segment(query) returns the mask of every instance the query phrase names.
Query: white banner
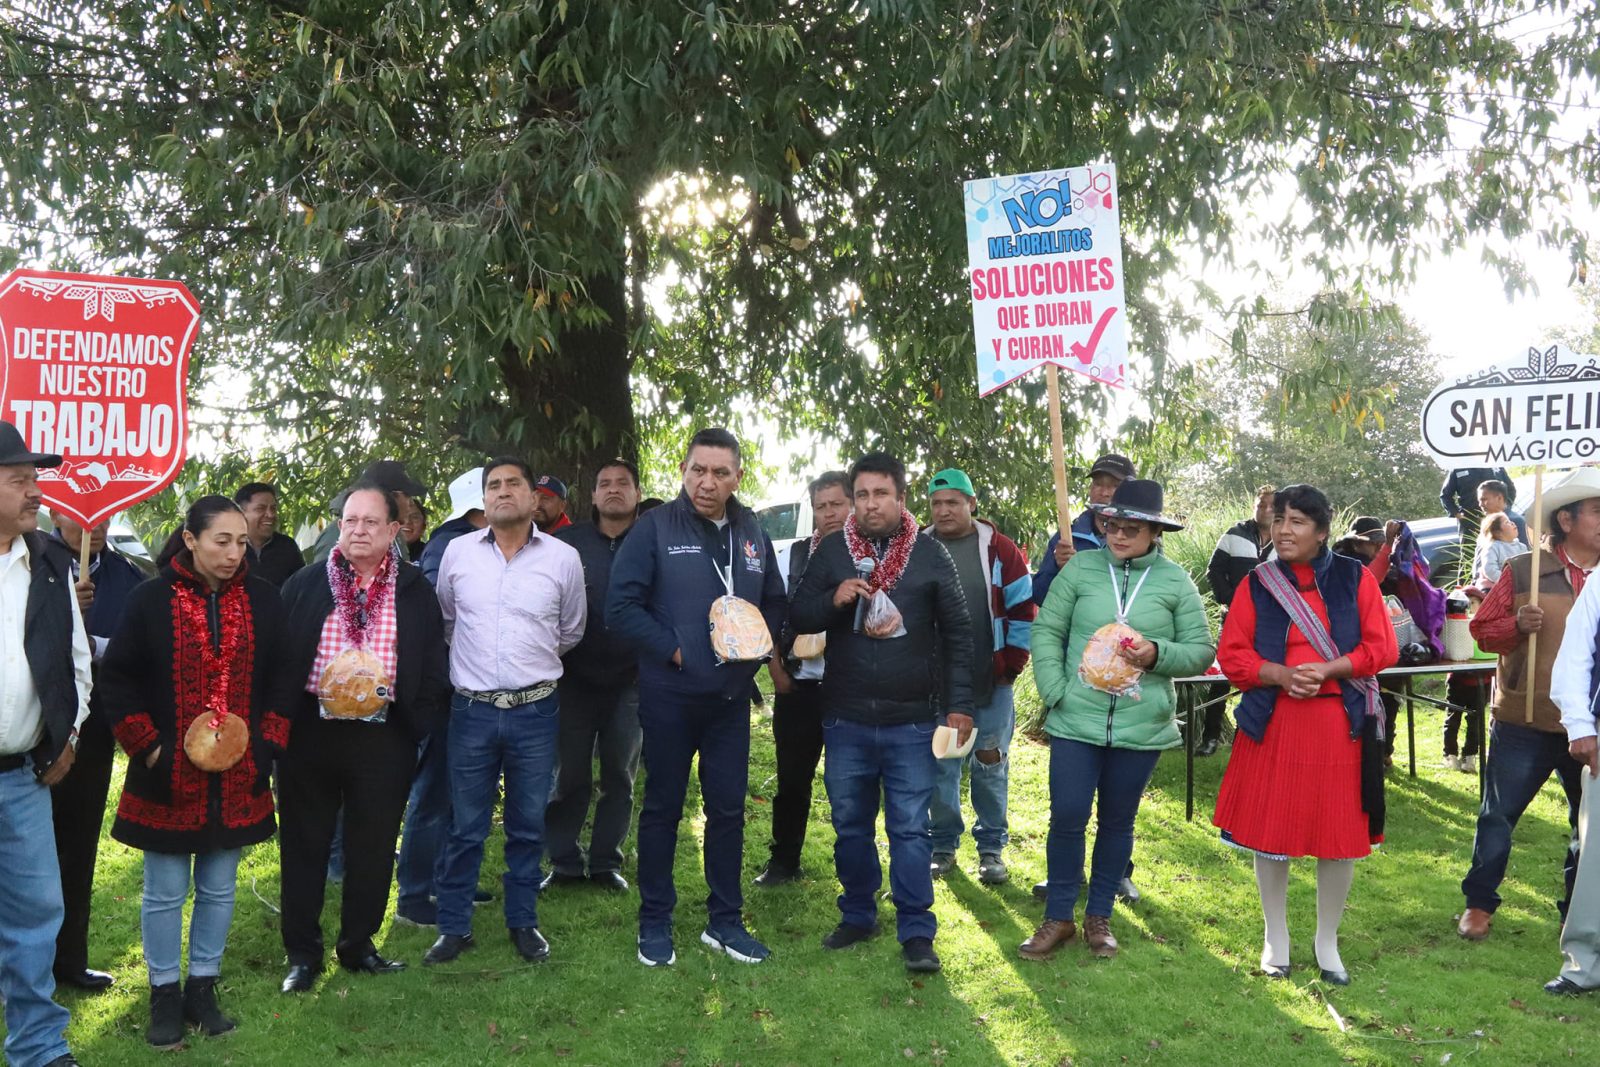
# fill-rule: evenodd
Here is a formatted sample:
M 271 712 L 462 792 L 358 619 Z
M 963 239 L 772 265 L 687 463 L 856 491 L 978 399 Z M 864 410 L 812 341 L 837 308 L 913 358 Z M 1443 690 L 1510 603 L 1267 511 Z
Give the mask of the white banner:
M 965 182 L 965 206 L 979 391 L 983 396 L 1048 362 L 1118 388 L 1125 387 L 1127 352 L 1123 272 L 1115 167 L 1108 163 Z
M 1423 405 L 1421 423 L 1423 444 L 1442 467 L 1542 464 L 1563 467 L 1600 460 L 1600 368 L 1594 355 L 1576 355 L 1560 345 L 1533 346 L 1511 361 L 1437 388 Z

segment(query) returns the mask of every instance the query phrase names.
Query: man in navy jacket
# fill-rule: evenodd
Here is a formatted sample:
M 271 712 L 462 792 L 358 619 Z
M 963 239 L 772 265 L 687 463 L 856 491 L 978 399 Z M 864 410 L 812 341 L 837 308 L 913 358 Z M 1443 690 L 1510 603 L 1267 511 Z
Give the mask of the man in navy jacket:
M 758 605 L 771 633 L 778 633 L 786 611 L 784 587 L 772 545 L 753 514 L 732 496 L 742 477 L 739 441 L 725 429 L 703 429 L 694 435 L 682 465 L 683 490 L 675 500 L 642 515 L 614 558 L 605 623 L 615 637 L 637 649 L 639 704 L 646 782 L 638 829 L 638 877 L 640 900 L 639 960 L 650 967 L 674 963 L 671 921 L 676 900 L 672 868 L 691 764 L 698 753 L 702 799 L 705 807 L 704 864 L 708 888 L 708 923 L 700 940 L 740 962 L 760 963 L 770 952 L 743 927 L 741 873 L 749 751 L 749 695 L 759 662 L 718 663 L 711 647 L 708 622 L 712 603 L 728 593 Z

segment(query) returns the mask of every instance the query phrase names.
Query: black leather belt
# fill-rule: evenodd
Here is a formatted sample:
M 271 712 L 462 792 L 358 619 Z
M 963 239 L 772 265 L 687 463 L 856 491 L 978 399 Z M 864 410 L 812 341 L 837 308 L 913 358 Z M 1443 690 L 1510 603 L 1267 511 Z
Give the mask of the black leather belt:
M 8 772 L 25 767 L 28 761 L 28 756 L 25 752 L 0 756 L 0 773 Z

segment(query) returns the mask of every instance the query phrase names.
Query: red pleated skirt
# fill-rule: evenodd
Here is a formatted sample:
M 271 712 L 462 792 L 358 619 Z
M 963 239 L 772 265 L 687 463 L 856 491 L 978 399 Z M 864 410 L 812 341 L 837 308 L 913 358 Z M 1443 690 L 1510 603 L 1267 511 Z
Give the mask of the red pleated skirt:
M 1350 737 L 1348 719 L 1339 695 L 1302 700 L 1280 695 L 1260 744 L 1241 731 L 1236 734 L 1212 821 L 1229 843 L 1274 857 L 1314 857 L 1322 859 L 1354 859 L 1369 856 L 1372 843 L 1367 816 L 1361 805 L 1361 741 Z

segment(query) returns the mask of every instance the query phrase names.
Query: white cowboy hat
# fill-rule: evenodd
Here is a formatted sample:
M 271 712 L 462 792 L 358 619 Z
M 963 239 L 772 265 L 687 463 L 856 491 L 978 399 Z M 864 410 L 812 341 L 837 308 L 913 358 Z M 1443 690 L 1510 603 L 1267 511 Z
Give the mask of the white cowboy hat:
M 473 510 L 484 510 L 483 482 L 484 468 L 480 466 L 467 471 L 452 480 L 448 488 L 452 509 L 448 519 L 460 519 Z
M 1554 528 L 1555 514 L 1560 509 L 1586 499 L 1600 497 L 1600 468 L 1585 466 L 1573 470 L 1543 490 L 1542 501 L 1546 531 Z

